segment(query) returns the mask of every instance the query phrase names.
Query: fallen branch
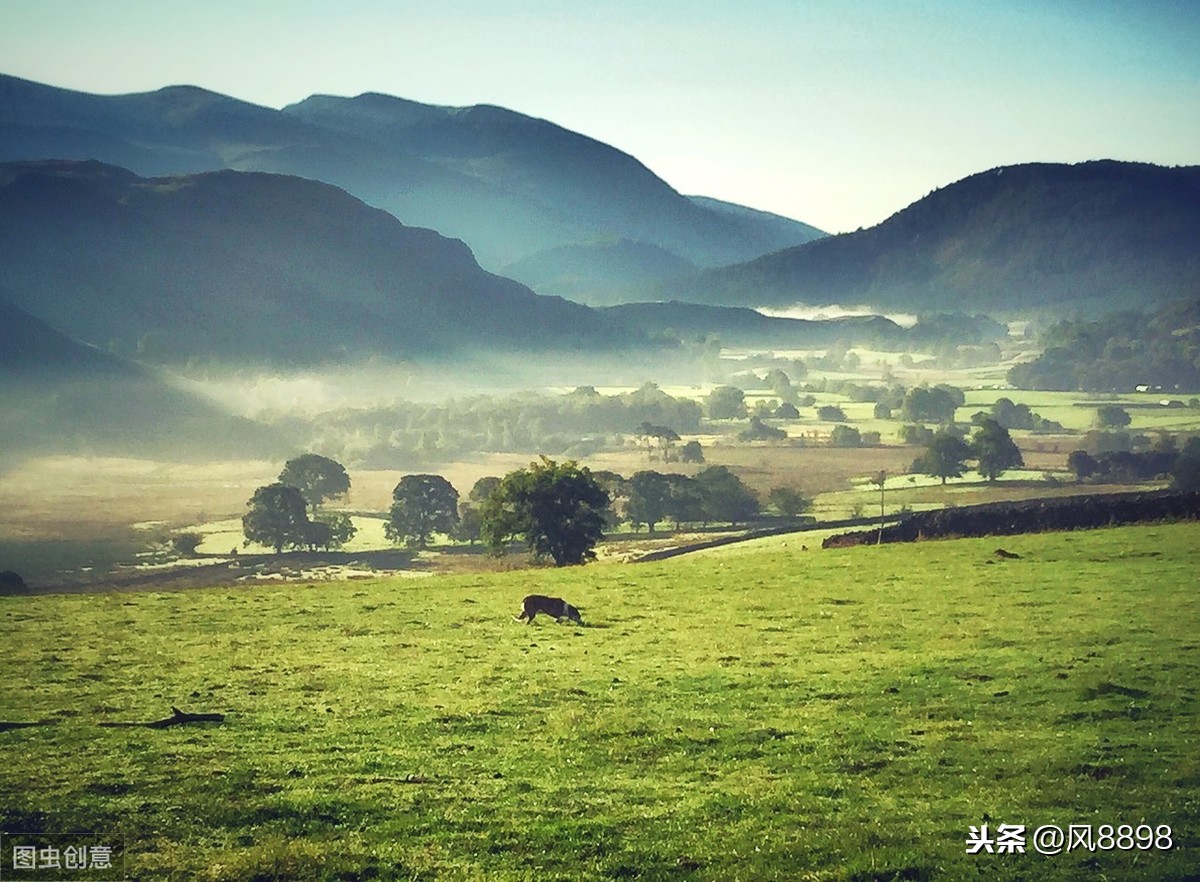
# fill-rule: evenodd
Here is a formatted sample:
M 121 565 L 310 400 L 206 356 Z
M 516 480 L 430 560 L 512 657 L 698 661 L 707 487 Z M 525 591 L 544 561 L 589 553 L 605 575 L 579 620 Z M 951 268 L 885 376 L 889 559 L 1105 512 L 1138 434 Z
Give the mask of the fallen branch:
M 215 713 L 206 713 L 196 714 L 184 712 L 172 705 L 172 716 L 159 720 L 147 722 L 103 722 L 98 725 L 105 727 L 142 727 L 159 729 L 177 725 L 205 722 L 223 722 L 225 714 Z

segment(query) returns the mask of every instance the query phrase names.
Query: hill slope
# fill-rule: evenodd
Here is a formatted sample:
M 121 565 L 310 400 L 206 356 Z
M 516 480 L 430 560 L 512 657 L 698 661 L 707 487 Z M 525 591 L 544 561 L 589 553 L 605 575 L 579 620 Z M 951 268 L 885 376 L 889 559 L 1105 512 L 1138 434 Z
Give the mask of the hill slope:
M 146 176 L 230 168 L 291 174 L 335 184 L 411 224 L 429 227 L 468 242 L 485 265 L 495 269 L 548 248 L 593 241 L 634 240 L 657 245 L 703 267 L 741 260 L 814 238 L 820 232 L 794 221 L 737 207 L 707 205 L 680 195 L 632 156 L 549 122 L 497 107 L 436 107 L 374 93 L 348 98 L 316 96 L 278 111 L 192 87 L 177 86 L 139 95 L 94 96 L 0 75 L 0 160 L 57 158 L 94 159 L 119 164 Z
M 0 413 L 0 468 L 25 455 L 77 454 L 151 457 L 169 455 L 171 459 L 270 458 L 289 452 L 288 445 L 267 428 L 226 413 L 201 396 L 176 387 L 149 370 L 73 340 L 6 301 L 0 300 Z
M 1077 165 L 1033 164 L 1001 168 L 974 175 L 935 192 L 870 229 L 823 239 L 734 266 L 718 269 L 667 290 L 670 295 L 697 302 L 765 306 L 845 304 L 868 304 L 879 309 L 1020 311 L 1034 309 L 1110 308 L 1185 297 L 1200 290 L 1200 167 L 1169 168 L 1101 160 Z
M 592 306 L 603 306 L 637 301 L 661 285 L 693 276 L 698 270 L 695 265 L 658 246 L 623 240 L 613 243 L 565 245 L 543 251 L 506 266 L 502 271 L 505 276 L 515 279 L 542 293 L 549 293 Z
M 2 292 L 13 303 L 76 338 L 171 361 L 212 358 L 283 363 L 305 363 L 378 354 L 394 357 L 432 357 L 469 349 L 569 349 L 613 346 L 620 341 L 587 307 L 537 295 L 517 283 L 482 271 L 463 243 L 405 225 L 333 187 L 293 177 L 226 171 L 150 180 L 101 163 L 43 162 L 0 165 L 0 251 L 6 255 Z

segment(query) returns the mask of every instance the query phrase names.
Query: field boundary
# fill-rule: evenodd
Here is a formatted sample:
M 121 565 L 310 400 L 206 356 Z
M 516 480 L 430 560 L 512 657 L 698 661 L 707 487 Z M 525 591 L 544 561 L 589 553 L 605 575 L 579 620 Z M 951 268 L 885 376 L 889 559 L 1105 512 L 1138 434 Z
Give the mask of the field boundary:
M 825 538 L 822 548 L 848 547 L 876 542 L 910 542 L 937 538 L 974 537 L 1077 530 L 1137 523 L 1193 520 L 1200 519 L 1200 491 L 1158 491 L 1087 495 L 1064 498 L 1044 498 L 941 509 L 910 514 L 899 522 L 880 531 L 843 533 Z
M 750 530 L 742 534 L 731 536 L 650 552 L 633 559 L 630 563 L 644 563 L 664 560 L 690 553 L 737 543 L 774 536 L 864 526 L 877 526 L 881 523 L 894 523 L 902 519 L 904 515 L 892 513 L 883 517 L 843 519 L 834 521 L 822 521 Z M 873 532 L 865 535 L 877 535 Z

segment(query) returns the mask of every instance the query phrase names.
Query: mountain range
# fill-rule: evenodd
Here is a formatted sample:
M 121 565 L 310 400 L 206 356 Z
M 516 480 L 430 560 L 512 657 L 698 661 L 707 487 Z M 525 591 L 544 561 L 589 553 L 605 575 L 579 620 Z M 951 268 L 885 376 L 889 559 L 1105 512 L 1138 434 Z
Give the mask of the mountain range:
M 468 343 L 498 348 L 607 348 L 629 344 L 629 322 L 577 306 L 675 300 L 721 306 L 868 305 L 879 311 L 1084 312 L 1191 296 L 1200 288 L 1200 169 L 1102 161 L 1070 165 L 1040 163 L 992 169 L 941 188 L 870 229 L 831 237 L 791 220 L 715 200 L 682 196 L 628 154 L 543 120 L 493 106 L 439 107 L 371 93 L 350 99 L 318 95 L 277 111 L 189 86 L 133 95 L 97 96 L 0 76 L 0 157 L 31 160 L 4 166 L 0 243 L 10 256 L 0 280 L 0 294 L 74 337 L 130 353 L 165 348 L 175 356 L 310 361 L 375 353 L 396 357 L 451 353 Z M 709 334 L 714 320 L 737 339 L 758 323 L 738 313 L 691 315 Z M 644 328 L 674 327 L 680 307 L 664 303 L 638 312 Z M 484 272 L 472 255 L 479 253 L 511 279 Z M 464 238 L 467 245 L 412 224 L 421 223 Z M 536 296 L 557 292 L 576 304 Z
M 582 305 L 536 294 L 517 282 L 482 271 L 463 242 L 403 224 L 332 186 L 295 177 L 230 171 L 149 179 L 101 162 L 55 161 L 0 163 L 0 253 L 5 254 L 0 296 L 72 338 L 157 362 L 217 361 L 235 363 L 307 364 L 381 356 L 398 359 L 453 357 L 469 350 L 573 351 L 617 348 L 633 339 Z
M 700 268 L 744 260 L 824 235 L 819 230 L 792 220 L 717 201 L 683 196 L 629 154 L 549 122 L 495 106 L 440 107 L 374 93 L 348 98 L 317 95 L 277 111 L 191 86 L 174 86 L 143 94 L 100 96 L 0 75 L 0 160 L 95 159 L 150 176 L 230 169 L 281 173 L 332 183 L 410 225 L 426 227 L 468 243 L 483 266 L 496 270 L 554 248 L 628 242 L 653 246 Z
M 873 228 L 829 237 L 661 286 L 657 296 L 710 304 L 760 306 L 867 304 L 878 310 L 956 310 L 1016 314 L 1044 310 L 1063 313 L 1127 308 L 1195 296 L 1200 290 L 1200 166 L 1168 168 L 1138 163 L 1098 161 L 1072 165 L 1040 163 L 998 168 L 969 177 L 935 191 Z

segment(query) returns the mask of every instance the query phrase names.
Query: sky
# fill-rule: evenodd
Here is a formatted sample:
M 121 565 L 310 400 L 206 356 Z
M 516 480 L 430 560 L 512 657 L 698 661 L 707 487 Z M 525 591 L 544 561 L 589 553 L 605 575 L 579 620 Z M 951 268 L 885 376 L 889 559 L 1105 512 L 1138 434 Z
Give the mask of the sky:
M 682 193 L 710 196 L 793 217 L 833 233 L 871 226 L 939 187 L 986 168 L 1032 161 L 1073 162 L 1109 158 L 1173 165 L 1200 165 L 1200 0 L 624 0 L 443 0 L 437 3 L 376 0 L 225 0 L 148 4 L 141 0 L 0 0 L 0 72 L 101 95 L 151 90 L 188 83 L 276 109 L 316 93 L 352 96 L 369 90 L 440 105 L 495 104 L 557 123 L 629 152 Z

